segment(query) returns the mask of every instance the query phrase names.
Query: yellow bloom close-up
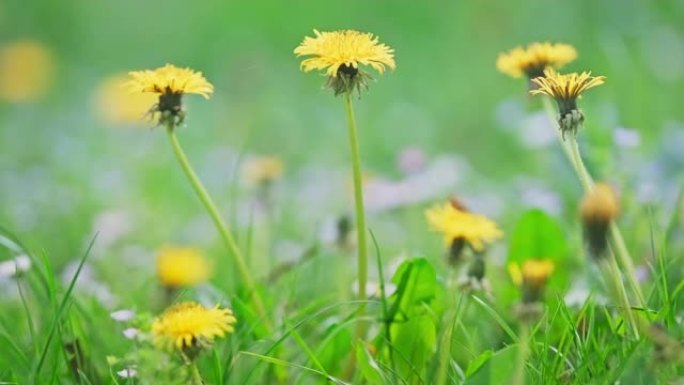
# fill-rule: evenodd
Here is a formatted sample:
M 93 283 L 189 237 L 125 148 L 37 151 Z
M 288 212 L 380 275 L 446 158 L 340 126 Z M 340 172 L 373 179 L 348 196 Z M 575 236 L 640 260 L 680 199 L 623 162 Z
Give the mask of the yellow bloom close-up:
M 156 264 L 158 278 L 163 285 L 167 287 L 176 287 L 193 286 L 207 281 L 211 275 L 211 266 L 209 262 L 197 249 L 190 248 L 165 247 L 158 253 Z
M 328 86 L 333 89 L 335 95 L 356 90 L 367 87 L 367 79 L 371 77 L 360 69 L 360 65 L 369 66 L 378 72 L 382 74 L 386 68 L 395 69 L 394 50 L 388 46 L 379 42 L 378 37 L 370 33 L 365 33 L 352 30 L 344 30 L 328 32 L 321 32 L 314 30 L 315 37 L 306 37 L 303 41 L 293 52 L 298 56 L 310 56 L 302 61 L 300 67 L 305 72 L 316 70 L 324 70 L 328 77 Z
M 213 85 L 203 76 L 201 72 L 197 72 L 189 68 L 180 68 L 170 64 L 166 64 L 165 66 L 152 70 L 133 71 L 128 73 L 131 79 L 128 83 L 128 87 L 131 92 L 149 92 L 159 94 L 198 94 L 208 99 L 213 92 Z
M 201 348 L 211 344 L 215 339 L 234 332 L 234 325 L 237 321 L 230 309 L 216 307 L 208 308 L 193 302 L 181 302 L 171 306 L 160 316 L 153 321 L 152 328 L 155 343 L 160 346 L 183 351 L 188 349 Z
M 128 76 L 124 74 L 110 76 L 104 79 L 96 91 L 96 109 L 99 117 L 108 122 L 119 124 L 131 124 L 141 121 L 150 108 L 158 99 L 156 95 L 151 93 L 129 93 L 123 86 L 128 80 Z
M 497 227 L 496 223 L 484 216 L 475 214 L 456 208 L 450 203 L 446 203 L 441 205 L 437 205 L 426 211 L 425 215 L 430 226 L 434 230 L 443 233 L 445 244 L 449 245 L 456 239 L 464 239 L 474 250 L 479 252 L 483 250 L 485 243 L 489 243 L 502 237 L 504 233 Z
M 37 100 L 48 92 L 54 80 L 55 68 L 53 57 L 48 48 L 40 42 L 29 40 L 23 40 L 11 43 L 0 48 L 0 100 L 11 102 L 21 102 Z
M 208 99 L 213 92 L 213 85 L 199 72 L 186 68 L 181 68 L 168 64 L 163 67 L 152 70 L 135 71 L 129 72 L 130 80 L 126 85 L 129 91 L 133 93 L 152 93 L 158 95 L 158 102 L 148 110 L 150 114 L 159 113 L 158 124 L 167 124 L 170 129 L 183 122 L 185 117 L 185 112 L 182 105 L 182 95 L 187 94 L 198 94 Z
M 395 69 L 395 63 L 392 49 L 388 46 L 379 42 L 378 38 L 370 33 L 364 33 L 352 30 L 347 30 L 328 32 L 321 32 L 314 30 L 315 37 L 307 37 L 293 52 L 299 56 L 313 56 L 302 61 L 301 66 L 302 70 L 306 72 L 325 69 L 328 76 L 336 77 L 341 67 L 345 70 L 358 69 L 359 64 L 370 66 L 382 74 L 386 67 Z
M 499 54 L 496 65 L 497 69 L 503 73 L 518 78 L 524 75 L 531 79 L 543 75 L 543 71 L 548 67 L 559 68 L 576 59 L 577 57 L 577 52 L 573 46 L 566 44 L 558 43 L 554 44 L 547 42 L 541 43 L 535 42 L 524 48 L 520 46 L 513 49 L 505 53 Z
M 605 80 L 605 76 L 592 76 L 590 72 L 561 74 L 551 68 L 544 71 L 544 75 L 531 80 L 539 87 L 530 91 L 531 94 L 536 95 L 544 94 L 552 97 L 558 101 L 559 105 L 562 103 L 569 108 L 576 109 L 575 100 L 580 97 L 583 92 L 591 88 L 604 84 Z

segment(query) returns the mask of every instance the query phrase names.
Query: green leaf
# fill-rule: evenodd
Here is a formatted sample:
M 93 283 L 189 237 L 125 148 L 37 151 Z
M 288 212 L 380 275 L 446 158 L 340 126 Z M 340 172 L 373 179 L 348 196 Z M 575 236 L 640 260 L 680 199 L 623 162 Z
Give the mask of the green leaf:
M 492 356 L 494 352 L 490 350 L 486 350 L 470 362 L 466 370 L 465 374 L 466 378 L 470 377 L 478 371 Z
M 417 258 L 405 262 L 401 265 L 393 277 L 391 281 L 397 285 L 397 289 L 390 299 L 392 304 L 389 316 L 391 320 L 408 317 L 413 311 L 423 311 L 424 307 L 422 305 L 434 300 L 437 294 L 437 282 L 436 271 L 428 261 L 424 258 Z
M 563 258 L 566 254 L 566 247 L 565 236 L 561 228 L 554 219 L 539 209 L 533 209 L 525 213 L 517 223 L 510 239 L 508 258 L 508 262 L 521 262 L 530 259 L 550 259 L 555 261 Z
M 479 365 L 479 369 L 474 372 L 472 376 L 468 377 L 465 383 L 467 385 L 497 385 L 509 383 L 514 374 L 518 350 L 518 344 L 508 346 L 487 357 L 481 358 L 485 361 Z M 481 359 L 479 356 L 476 360 Z M 469 365 L 468 371 L 471 370 Z
M 387 382 L 382 373 L 380 367 L 368 351 L 365 345 L 361 340 L 356 347 L 356 358 L 362 377 L 370 384 L 382 384 Z
M 437 343 L 437 326 L 435 320 L 430 315 L 422 315 L 413 317 L 404 322 L 394 324 L 390 327 L 393 346 L 397 354 L 395 354 L 397 367 L 403 378 L 409 379 L 416 379 L 422 377 L 423 371 L 428 361 L 435 351 Z M 411 384 L 411 380 L 407 381 Z

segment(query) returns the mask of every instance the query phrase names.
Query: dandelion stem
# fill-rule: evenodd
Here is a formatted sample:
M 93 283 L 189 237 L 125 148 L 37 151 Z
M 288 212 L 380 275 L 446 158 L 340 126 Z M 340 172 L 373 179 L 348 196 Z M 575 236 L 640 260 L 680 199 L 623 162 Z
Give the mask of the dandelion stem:
M 204 382 L 202 378 L 196 363 L 193 362 L 189 364 L 189 365 L 192 378 L 192 385 L 204 385 Z
M 530 351 L 530 325 L 524 321 L 521 324 L 521 329 L 519 333 L 518 352 L 515 369 L 512 382 L 513 385 L 525 385 L 525 367 Z
M 610 258 L 604 261 L 605 266 L 604 269 L 607 270 L 608 275 L 612 277 L 613 283 L 620 303 L 623 308 L 631 327 L 632 327 L 636 339 L 639 340 L 639 326 L 629 303 L 626 291 L 621 279 L 621 275 L 615 258 Z
M 195 191 L 211 218 L 236 266 L 242 282 L 246 286 L 251 300 L 258 315 L 270 333 L 272 327 L 262 300 L 257 290 L 256 285 L 243 256 L 232 234 L 223 220 L 211 197 L 191 166 L 181 146 L 175 133 L 175 126 L 172 122 L 167 125 L 167 132 L 175 155 L 180 165 Z
M 616 223 L 613 221 L 610 225 L 609 237 L 612 245 L 614 254 L 612 258 L 619 258 L 620 263 L 625 270 L 626 274 L 627 280 L 636 298 L 638 306 L 643 308 L 646 304 L 643 294 L 637 281 L 633 262 L 625 243 L 624 239 Z M 558 128 L 557 132 L 560 143 L 566 155 L 579 179 L 583 189 L 586 192 L 590 191 L 594 183 L 591 176 L 583 162 L 576 137 L 572 135 L 566 140 Z M 544 108 L 553 124 L 556 125 L 556 114 L 550 99 L 544 98 L 543 101 Z M 620 279 L 620 285 L 624 285 Z
M 356 123 L 352 103 L 352 92 L 346 92 L 344 95 L 345 108 L 348 125 L 348 131 L 351 151 L 355 205 L 355 210 L 357 229 L 358 265 L 358 299 L 363 303 L 367 297 L 366 293 L 367 273 L 368 268 L 365 214 L 364 208 L 362 178 L 362 173 Z M 357 327 L 357 339 L 362 337 L 363 327 Z M 364 311 L 365 305 L 361 304 L 359 312 Z

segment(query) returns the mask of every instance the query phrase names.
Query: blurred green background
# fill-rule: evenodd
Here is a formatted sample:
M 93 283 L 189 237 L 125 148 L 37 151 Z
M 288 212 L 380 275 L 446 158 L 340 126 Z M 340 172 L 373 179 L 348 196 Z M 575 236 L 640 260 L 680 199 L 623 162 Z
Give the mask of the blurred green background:
M 339 200 L 309 207 L 313 196 L 324 200 L 328 191 L 314 189 L 335 179 L 345 190 L 348 156 L 342 101 L 323 88 L 324 76 L 300 73 L 293 50 L 311 31 L 350 28 L 374 33 L 396 50 L 397 70 L 380 77 L 356 104 L 364 166 L 368 173 L 392 181 L 405 177 L 396 163 L 403 150 L 416 149 L 429 162 L 444 155 L 464 160 L 468 170 L 450 192 L 437 191 L 434 200 L 453 194 L 492 199 L 474 206 L 508 224 L 517 217 L 521 179 L 537 181 L 557 195 L 577 197 L 579 189 L 555 143 L 536 145 L 535 133 L 524 126 L 539 123 L 527 118 L 541 107 L 538 101 L 527 96 L 524 81 L 510 79 L 494 69 L 499 52 L 535 41 L 565 42 L 576 46 L 580 57 L 565 70 L 589 70 L 608 77 L 607 84 L 588 93 L 580 104 L 589 119 L 582 135 L 590 166 L 597 175 L 611 178 L 638 199 L 639 184 L 665 180 L 675 184 L 682 159 L 676 155 L 682 139 L 684 68 L 684 1 L 491 1 L 179 1 L 3 0 L 0 4 L 0 45 L 28 38 L 46 45 L 54 65 L 54 79 L 47 93 L 33 101 L 0 103 L 0 223 L 61 264 L 80 253 L 95 232 L 108 232 L 98 220 L 103 213 L 126 212 L 125 244 L 156 248 L 165 242 L 212 243 L 215 239 L 200 206 L 177 167 L 163 133 L 149 122 L 122 125 L 105 121 L 98 113 L 97 88 L 107 76 L 172 63 L 202 71 L 215 86 L 215 95 L 207 101 L 195 96 L 186 97 L 189 118 L 179 134 L 193 163 L 227 214 L 240 212 L 240 199 L 250 195 L 238 182 L 239 160 L 252 154 L 278 155 L 286 166 L 284 187 L 278 190 L 281 213 L 277 235 L 302 242 L 315 236 L 323 221 L 351 209 L 347 191 L 341 191 Z M 437 235 L 427 238 L 421 207 L 387 214 L 403 225 L 401 232 L 376 217 L 370 220 L 392 253 L 441 248 Z M 639 140 L 620 150 L 614 129 L 625 126 Z M 560 201 L 559 213 L 575 212 L 575 203 Z M 668 190 L 660 185 L 649 197 L 654 201 Z M 313 212 L 313 207 L 330 208 L 329 212 Z

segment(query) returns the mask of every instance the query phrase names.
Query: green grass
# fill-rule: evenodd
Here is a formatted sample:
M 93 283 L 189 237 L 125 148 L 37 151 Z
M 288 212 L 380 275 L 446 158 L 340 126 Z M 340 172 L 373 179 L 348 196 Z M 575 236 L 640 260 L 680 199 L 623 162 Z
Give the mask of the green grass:
M 510 384 L 521 351 L 528 351 L 523 369 L 525 384 L 675 384 L 683 382 L 684 209 L 681 148 L 684 117 L 680 98 L 683 86 L 684 8 L 680 2 L 593 1 L 431 2 L 350 0 L 344 3 L 297 2 L 113 2 L 9 0 L 0 4 L 0 45 L 27 37 L 45 43 L 54 55 L 55 79 L 48 95 L 38 101 L 19 104 L 0 102 L 0 263 L 25 254 L 33 266 L 17 277 L 0 277 L 0 384 L 186 384 L 187 369 L 178 358 L 154 347 L 149 340 L 128 340 L 122 332 L 131 326 L 148 332 L 152 319 L 170 303 L 154 273 L 154 253 L 165 244 L 196 246 L 214 263 L 214 275 L 208 283 L 176 293 L 172 300 L 194 300 L 231 307 L 239 320 L 234 334 L 219 340 L 196 361 L 206 384 L 436 384 Z M 557 142 L 531 149 L 520 136 L 530 114 L 543 114 L 542 102 L 525 94 L 525 85 L 495 71 L 497 53 L 539 39 L 572 43 L 581 55 L 567 69 L 607 75 L 607 84 L 590 91 L 580 102 L 588 120 L 578 136 L 583 157 L 594 178 L 619 186 L 623 212 L 618 222 L 639 275 L 647 306 L 632 309 L 642 323 L 638 340 L 598 265 L 585 253 L 577 211 L 582 189 Z M 429 168 L 454 157 L 468 165 L 459 180 L 442 189 L 433 186 L 450 178 L 450 166 L 408 191 L 409 203 L 368 212 L 370 279 L 379 289 L 367 302 L 357 301 L 354 233 L 337 244 L 327 235 L 340 217 L 353 215 L 350 164 L 342 100 L 321 89 L 325 77 L 301 73 L 292 50 L 313 29 L 353 28 L 375 33 L 396 51 L 397 70 L 379 77 L 354 105 L 363 167 L 371 181 L 410 181 L 397 164 L 398 155 L 408 148 L 421 150 Z M 178 166 L 160 128 L 122 127 L 103 121 L 94 109 L 95 88 L 109 74 L 159 66 L 168 62 L 201 70 L 217 89 L 211 100 L 185 97 L 189 117 L 177 135 L 249 263 L 273 329 L 269 334 L 207 214 Z M 485 253 L 489 291 L 464 289 L 454 277 L 468 268 L 468 260 L 456 268 L 448 264 L 440 235 L 428 230 L 423 210 L 453 195 L 495 220 L 506 235 Z M 520 317 L 521 292 L 508 275 L 506 262 L 549 257 L 557 264 L 537 316 L 527 324 Z M 270 211 L 263 209 L 257 192 L 243 182 L 239 171 L 252 156 L 273 153 L 285 163 L 285 175 L 271 187 Z M 636 147 L 620 147 L 614 140 L 615 127 L 635 128 L 642 140 Z M 544 206 L 543 197 L 525 195 L 531 185 L 542 185 L 554 198 L 553 210 L 529 212 L 531 206 Z M 135 309 L 137 317 L 118 323 L 109 314 L 118 309 Z M 135 364 L 137 379 L 122 378 L 116 372 Z M 367 331 L 363 339 L 353 337 L 359 324 Z M 582 289 L 579 302 L 566 300 Z

